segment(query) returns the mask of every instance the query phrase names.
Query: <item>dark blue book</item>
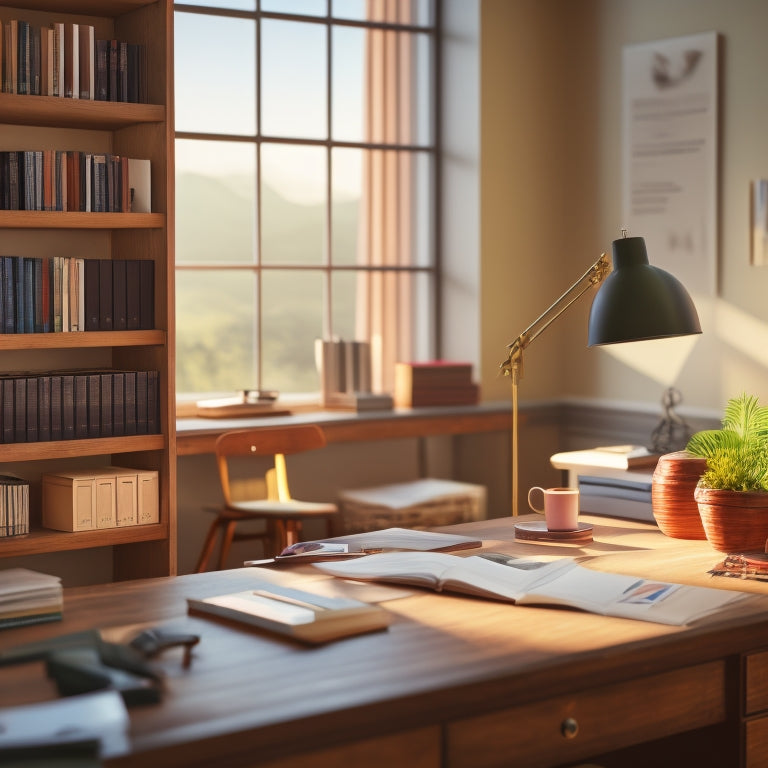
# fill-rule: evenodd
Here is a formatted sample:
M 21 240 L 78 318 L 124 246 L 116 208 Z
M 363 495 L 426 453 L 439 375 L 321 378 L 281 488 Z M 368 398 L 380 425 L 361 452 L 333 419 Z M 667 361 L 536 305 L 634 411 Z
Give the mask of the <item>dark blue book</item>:
M 15 434 L 15 413 L 14 390 L 14 379 L 10 377 L 5 377 L 0 380 L 0 385 L 2 388 L 2 404 L 3 408 L 2 415 L 2 443 L 13 443 Z
M 75 435 L 75 431 L 74 420 L 75 416 L 74 381 L 74 375 L 70 374 L 63 374 L 61 377 L 61 408 L 62 440 L 69 440 L 74 439 Z
M 38 392 L 37 396 L 38 408 L 38 441 L 51 441 L 51 376 L 47 375 L 41 375 L 37 378 Z
M 23 259 L 20 257 L 15 257 L 13 262 L 14 288 L 15 302 L 16 306 L 14 332 L 19 333 L 24 333 L 24 323 L 25 313 L 24 300 L 25 294 L 23 281 L 24 277 Z
M 13 378 L 14 418 L 13 442 L 18 443 L 23 443 L 27 441 L 27 404 L 26 400 L 27 388 L 26 377 Z
M 43 316 L 43 292 L 44 288 L 43 275 L 43 259 L 40 257 L 32 257 L 33 267 L 33 299 L 34 323 L 33 329 L 35 333 L 41 333 L 45 331 Z
M 15 333 L 16 323 L 15 278 L 14 265 L 15 256 L 3 256 L 2 261 L 3 265 L 2 270 L 2 292 L 3 314 L 3 333 L 10 334 Z
M 24 295 L 23 330 L 24 333 L 35 333 L 35 306 L 34 302 L 35 292 L 35 267 L 34 258 L 25 257 L 22 262 L 23 270 L 23 279 L 22 279 Z
M 63 439 L 62 422 L 62 376 L 53 374 L 50 378 L 50 439 L 53 441 L 59 441 Z

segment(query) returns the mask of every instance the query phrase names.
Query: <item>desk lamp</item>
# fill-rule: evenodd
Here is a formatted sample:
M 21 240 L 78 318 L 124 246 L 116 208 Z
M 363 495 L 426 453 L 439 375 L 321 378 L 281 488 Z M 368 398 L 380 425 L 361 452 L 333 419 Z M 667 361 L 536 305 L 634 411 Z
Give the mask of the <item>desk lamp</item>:
M 649 264 L 643 237 L 627 237 L 626 230 L 622 230 L 622 237 L 612 242 L 613 271 L 605 253 L 559 298 L 507 347 L 509 356 L 499 365 L 505 375 L 510 376 L 512 389 L 512 515 L 518 515 L 518 389 L 523 367 L 523 352 L 536 337 L 594 285 L 602 284 L 591 305 L 588 330 L 588 346 L 663 338 L 702 333 L 696 309 L 687 291 L 673 275 Z

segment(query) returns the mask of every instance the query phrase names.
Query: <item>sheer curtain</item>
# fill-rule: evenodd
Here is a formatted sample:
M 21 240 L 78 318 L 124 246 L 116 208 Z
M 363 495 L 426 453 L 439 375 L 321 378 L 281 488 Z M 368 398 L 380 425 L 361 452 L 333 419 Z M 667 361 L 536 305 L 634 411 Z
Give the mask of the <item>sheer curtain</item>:
M 414 163 L 411 152 L 377 148 L 365 151 L 363 161 L 363 192 L 358 247 L 358 263 L 383 269 L 360 273 L 358 280 L 356 326 L 358 337 L 371 341 L 373 391 L 392 391 L 394 383 L 394 364 L 398 361 L 411 360 L 413 354 L 412 331 L 412 296 L 415 285 L 413 273 L 386 272 L 386 267 L 413 265 L 413 204 L 412 181 Z M 378 145 L 414 145 L 412 110 L 413 33 L 371 28 L 366 34 L 366 88 L 365 141 Z M 367 0 L 368 19 L 376 22 L 409 23 L 413 21 L 411 3 L 398 0 Z

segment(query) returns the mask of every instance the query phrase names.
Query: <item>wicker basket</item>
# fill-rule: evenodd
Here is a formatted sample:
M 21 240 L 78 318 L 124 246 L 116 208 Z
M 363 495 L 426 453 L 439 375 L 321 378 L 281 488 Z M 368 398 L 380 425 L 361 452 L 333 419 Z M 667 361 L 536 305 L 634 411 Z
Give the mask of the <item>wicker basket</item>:
M 652 480 L 652 503 L 653 513 L 660 530 L 669 537 L 680 539 L 703 540 L 707 538 L 694 494 L 698 480 L 706 469 L 706 459 L 693 456 L 684 450 L 660 456 Z
M 337 535 L 365 532 L 395 527 L 415 529 L 423 529 L 479 520 L 485 518 L 486 490 L 484 486 L 427 478 L 410 482 L 342 492 L 339 496 L 341 514 L 335 524 Z

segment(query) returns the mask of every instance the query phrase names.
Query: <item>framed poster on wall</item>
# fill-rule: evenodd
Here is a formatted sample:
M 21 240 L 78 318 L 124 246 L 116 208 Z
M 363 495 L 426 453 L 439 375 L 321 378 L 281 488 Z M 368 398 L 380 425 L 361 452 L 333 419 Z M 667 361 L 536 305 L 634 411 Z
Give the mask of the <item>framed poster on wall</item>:
M 714 295 L 717 285 L 718 202 L 718 34 L 714 32 L 625 46 L 623 50 L 623 224 L 631 235 L 645 237 L 651 263 L 673 273 L 695 295 Z

